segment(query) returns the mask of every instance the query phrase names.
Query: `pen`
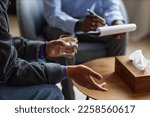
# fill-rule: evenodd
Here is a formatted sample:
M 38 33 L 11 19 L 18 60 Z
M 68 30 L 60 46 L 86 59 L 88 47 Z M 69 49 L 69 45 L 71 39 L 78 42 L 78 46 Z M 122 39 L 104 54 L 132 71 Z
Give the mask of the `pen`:
M 95 12 L 89 9 L 87 9 L 87 10 L 90 15 L 97 16 L 99 17 Z
M 99 15 L 98 15 L 93 11 L 89 9 L 87 9 L 87 10 L 90 15 L 100 17 Z M 106 23 L 105 26 L 108 26 Z

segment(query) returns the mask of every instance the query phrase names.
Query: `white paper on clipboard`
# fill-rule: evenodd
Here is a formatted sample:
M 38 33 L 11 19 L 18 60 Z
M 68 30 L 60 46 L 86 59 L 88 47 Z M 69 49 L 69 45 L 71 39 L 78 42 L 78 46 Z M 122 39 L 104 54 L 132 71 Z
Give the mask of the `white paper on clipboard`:
M 117 25 L 111 26 L 100 27 L 96 30 L 99 32 L 100 32 L 100 36 L 104 36 L 116 34 L 124 33 L 128 32 L 135 31 L 137 27 L 136 28 L 136 24 L 125 24 L 121 25 Z
M 117 34 L 130 32 L 135 31 L 137 27 L 136 24 L 132 23 L 133 24 L 128 24 L 118 25 L 110 26 L 98 27 L 97 31 L 82 32 L 76 32 L 76 35 L 87 35 L 99 37 L 111 35 Z

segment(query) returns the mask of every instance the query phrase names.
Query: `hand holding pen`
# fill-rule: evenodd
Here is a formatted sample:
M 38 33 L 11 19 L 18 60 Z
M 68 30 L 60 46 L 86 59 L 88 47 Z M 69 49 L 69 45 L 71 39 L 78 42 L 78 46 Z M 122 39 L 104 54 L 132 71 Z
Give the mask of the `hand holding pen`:
M 90 14 L 88 15 L 95 16 L 100 19 L 101 22 L 100 23 L 106 26 L 107 26 L 105 19 L 104 19 L 98 15 L 93 11 L 89 9 L 87 9 L 87 12 Z
M 75 26 L 75 30 L 76 32 L 81 31 L 85 32 L 92 31 L 96 31 L 98 27 L 102 27 L 106 25 L 106 23 L 105 19 L 104 19 L 101 17 L 97 15 L 92 11 L 91 10 L 87 10 L 89 14 L 89 16 L 88 14 L 85 18 L 78 21 Z

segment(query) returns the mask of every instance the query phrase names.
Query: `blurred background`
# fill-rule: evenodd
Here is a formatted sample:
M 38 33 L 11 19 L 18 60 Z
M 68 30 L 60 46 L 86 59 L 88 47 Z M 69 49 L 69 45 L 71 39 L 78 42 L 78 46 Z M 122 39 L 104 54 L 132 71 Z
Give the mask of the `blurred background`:
M 129 37 L 127 49 L 127 55 L 131 54 L 133 52 L 138 49 L 140 49 L 143 51 L 143 55 L 148 59 L 150 59 L 150 53 L 149 55 L 150 47 L 150 0 L 123 0 L 124 3 L 128 14 L 129 22 L 130 23 L 134 23 L 137 25 L 137 29 L 136 31 L 129 34 Z M 11 4 L 8 10 L 9 17 L 10 23 L 10 31 L 13 36 L 20 36 L 18 21 L 16 14 L 16 3 L 15 5 L 16 0 L 10 0 L 11 2 Z M 75 88 L 76 98 L 77 99 L 85 99 L 85 96 L 81 93 Z

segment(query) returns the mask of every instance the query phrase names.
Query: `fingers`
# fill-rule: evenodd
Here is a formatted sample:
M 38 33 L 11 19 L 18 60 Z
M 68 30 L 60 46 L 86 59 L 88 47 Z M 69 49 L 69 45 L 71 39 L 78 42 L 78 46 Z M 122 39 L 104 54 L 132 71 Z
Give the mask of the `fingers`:
M 94 18 L 93 18 L 92 22 L 94 22 L 98 25 L 100 25 L 101 23 L 102 26 L 106 24 L 106 21 L 104 19 L 100 19 L 96 17 Z
M 71 43 L 68 43 L 66 47 L 64 48 L 66 48 L 66 52 L 69 53 L 77 53 L 78 45 L 78 44 L 70 42 Z
M 66 46 L 68 45 L 63 41 L 58 39 L 58 40 L 51 41 L 50 43 L 54 44 L 53 45 Z
M 105 87 L 107 83 L 105 82 L 104 82 L 100 84 L 97 84 L 104 89 L 103 90 L 107 91 L 107 87 L 106 89 Z
M 94 71 L 95 72 L 92 72 L 91 76 L 92 76 L 97 79 L 99 80 L 103 79 L 102 75 L 101 75 L 98 73 Z
M 101 75 L 95 71 L 89 68 L 88 68 L 90 73 L 88 74 L 91 76 L 99 80 L 103 78 L 102 75 Z
M 75 52 L 72 52 L 76 54 L 77 53 L 78 45 L 76 44 L 74 45 L 73 46 L 74 49 L 72 50 Z
M 65 46 L 68 47 L 68 44 L 65 42 L 70 42 L 72 44 L 71 47 L 72 48 L 77 51 L 78 47 L 77 41 L 78 42 L 77 38 L 71 38 L 71 39 L 68 37 L 63 38 L 65 39 L 59 39 L 53 42 L 53 44 L 61 46 Z
M 106 23 L 105 19 L 101 18 L 103 17 L 97 16 L 87 16 L 88 19 L 86 20 L 89 22 L 95 23 L 96 26 L 97 24 L 97 26 L 101 24 L 103 27 Z
M 90 15 L 86 17 L 84 23 L 84 28 L 85 26 L 84 30 L 85 32 L 92 31 L 96 31 L 97 29 L 97 27 L 101 27 L 105 25 L 106 23 L 105 19 L 101 18 L 103 17 L 96 16 L 92 16 Z
M 100 84 L 98 84 L 91 78 L 93 85 L 93 89 L 103 91 L 107 91 L 107 88 L 105 88 L 106 83 L 105 82 Z
M 75 53 L 66 53 L 68 54 L 64 53 L 63 52 L 62 56 L 68 58 L 73 58 L 75 55 Z
M 97 84 L 102 87 L 103 87 L 108 83 L 104 82 L 100 84 Z
M 59 41 L 63 41 L 66 45 L 63 47 L 63 51 L 62 49 L 60 50 L 64 52 L 62 52 L 61 56 L 68 58 L 70 58 L 75 57 L 73 56 L 77 53 L 78 45 L 76 42 L 77 42 L 77 39 L 72 37 L 66 37 L 59 39 Z
M 70 41 L 76 43 L 78 42 L 77 38 L 76 38 L 73 36 L 67 36 L 69 37 L 65 37 L 58 40 L 62 40 L 66 42 Z
M 114 38 L 119 40 L 120 39 L 124 38 L 125 34 L 124 33 L 122 34 L 117 34 L 113 36 Z
M 88 86 L 92 89 L 103 91 L 107 91 L 107 89 L 105 87 L 106 83 L 105 82 L 100 84 L 97 84 L 92 77 L 97 78 L 95 79 L 101 80 L 103 78 L 100 74 L 89 68 L 85 66 L 83 66 L 87 68 L 85 69 L 88 69 L 88 76 L 91 80 L 91 82 L 89 82 L 89 85 L 92 84 L 90 85 L 92 86 Z
M 118 34 L 114 35 L 114 38 L 117 39 L 122 39 L 125 35 L 125 33 L 120 33 L 122 34 Z M 118 20 L 112 23 L 114 24 L 111 25 L 120 25 L 124 24 L 124 22 L 120 20 Z

